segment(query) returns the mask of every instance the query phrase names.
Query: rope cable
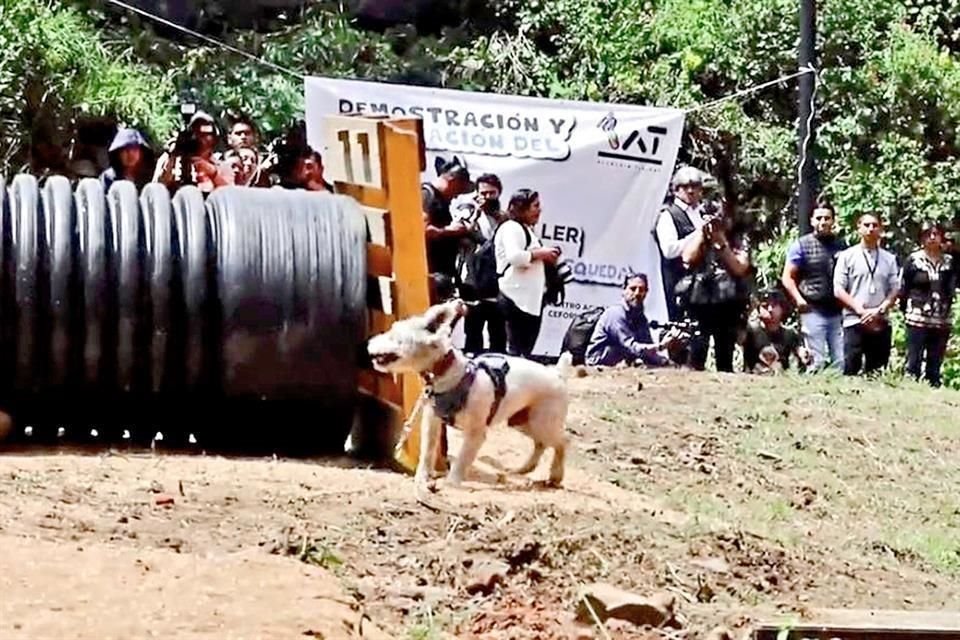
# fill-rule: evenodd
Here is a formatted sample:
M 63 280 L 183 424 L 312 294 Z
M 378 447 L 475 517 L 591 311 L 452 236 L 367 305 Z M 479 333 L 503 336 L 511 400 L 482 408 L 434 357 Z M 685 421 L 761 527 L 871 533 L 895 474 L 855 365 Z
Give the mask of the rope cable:
M 228 44 L 222 41 L 198 32 L 140 8 L 119 0 L 107 0 L 107 2 L 184 33 L 215 46 L 220 47 L 279 72 L 302 80 L 305 76 L 301 73 L 282 66 L 242 49 Z

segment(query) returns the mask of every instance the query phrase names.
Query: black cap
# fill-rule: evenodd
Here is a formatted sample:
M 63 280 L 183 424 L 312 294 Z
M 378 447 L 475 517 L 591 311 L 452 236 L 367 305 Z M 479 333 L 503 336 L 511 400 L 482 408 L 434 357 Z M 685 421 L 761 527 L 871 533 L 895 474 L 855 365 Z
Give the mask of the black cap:
M 435 168 L 438 176 L 446 175 L 452 179 L 458 180 L 462 180 L 472 185 L 472 183 L 469 170 L 465 162 L 456 156 L 454 156 L 449 160 L 438 157 L 435 162 Z

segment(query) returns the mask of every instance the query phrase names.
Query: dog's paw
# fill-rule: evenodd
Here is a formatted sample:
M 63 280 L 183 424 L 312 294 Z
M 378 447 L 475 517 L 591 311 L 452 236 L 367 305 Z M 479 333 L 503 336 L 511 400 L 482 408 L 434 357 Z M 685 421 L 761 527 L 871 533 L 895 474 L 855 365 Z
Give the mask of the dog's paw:
M 559 478 L 549 478 L 543 482 L 543 485 L 548 488 L 555 489 L 559 489 L 563 487 L 563 477 Z
M 437 487 L 436 482 L 429 480 L 424 480 L 415 482 L 414 492 L 416 497 L 418 500 L 424 497 L 437 492 Z

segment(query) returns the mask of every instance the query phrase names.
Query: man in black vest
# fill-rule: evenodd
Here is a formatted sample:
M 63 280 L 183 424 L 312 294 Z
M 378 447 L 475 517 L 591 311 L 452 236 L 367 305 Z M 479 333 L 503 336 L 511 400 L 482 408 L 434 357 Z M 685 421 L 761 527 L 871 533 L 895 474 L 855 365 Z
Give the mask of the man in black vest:
M 682 255 L 685 244 L 690 243 L 699 244 L 701 239 L 695 231 L 704 226 L 704 220 L 701 213 L 701 204 L 703 196 L 703 175 L 697 168 L 687 166 L 678 170 L 673 177 L 672 184 L 675 198 L 659 214 L 654 233 L 661 252 L 661 269 L 668 314 L 670 321 L 680 320 L 682 313 L 677 304 L 675 290 L 676 284 L 686 273 Z
M 837 254 L 845 248 L 845 243 L 834 234 L 835 213 L 831 204 L 822 199 L 810 215 L 813 232 L 802 236 L 789 247 L 781 281 L 800 313 L 801 329 L 807 348 L 813 356 L 813 369 L 818 370 L 831 365 L 838 370 L 844 370 L 844 345 L 841 310 L 841 305 L 834 295 L 833 275 Z

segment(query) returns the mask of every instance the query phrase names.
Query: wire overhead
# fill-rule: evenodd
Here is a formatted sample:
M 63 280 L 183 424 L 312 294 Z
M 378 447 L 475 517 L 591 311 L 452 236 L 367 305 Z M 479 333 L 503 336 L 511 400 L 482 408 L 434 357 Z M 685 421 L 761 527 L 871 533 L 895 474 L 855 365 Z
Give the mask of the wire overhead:
M 774 85 L 811 73 L 816 74 L 816 70 L 811 66 L 801 67 L 799 71 L 741 90 L 713 101 L 701 104 L 684 110 L 687 113 L 693 113 L 712 108 L 720 104 L 757 92 Z
M 191 29 L 151 12 L 120 0 L 106 0 L 111 4 L 125 9 L 203 41 L 249 59 L 273 70 L 303 80 L 306 76 L 301 72 L 295 71 L 276 64 L 262 57 Z M 685 109 L 685 113 L 693 113 L 712 108 L 720 104 L 746 96 L 772 86 L 801 76 L 810 73 L 817 73 L 812 66 L 807 66 L 794 73 L 744 89 L 716 100 Z
M 119 0 L 107 0 L 107 2 L 189 35 L 212 45 L 217 46 L 265 66 L 273 70 L 302 80 L 305 76 L 301 73 L 276 64 L 262 57 L 226 43 L 217 39 L 198 32 L 171 21 L 153 13 Z

